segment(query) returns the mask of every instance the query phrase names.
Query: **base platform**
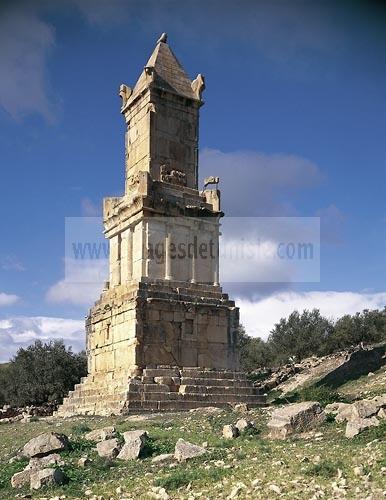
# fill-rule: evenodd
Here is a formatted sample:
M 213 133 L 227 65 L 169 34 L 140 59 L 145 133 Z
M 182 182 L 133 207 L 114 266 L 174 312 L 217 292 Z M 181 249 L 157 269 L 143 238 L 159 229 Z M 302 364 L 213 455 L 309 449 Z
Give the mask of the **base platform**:
M 247 378 L 245 373 L 226 370 L 215 370 L 196 368 L 184 368 L 160 367 L 143 369 L 135 376 L 114 372 L 87 376 L 70 392 L 56 412 L 56 416 L 89 415 L 115 415 L 146 411 L 174 411 L 187 410 L 207 406 L 226 407 L 233 404 L 245 403 L 250 407 L 265 406 L 266 400 Z

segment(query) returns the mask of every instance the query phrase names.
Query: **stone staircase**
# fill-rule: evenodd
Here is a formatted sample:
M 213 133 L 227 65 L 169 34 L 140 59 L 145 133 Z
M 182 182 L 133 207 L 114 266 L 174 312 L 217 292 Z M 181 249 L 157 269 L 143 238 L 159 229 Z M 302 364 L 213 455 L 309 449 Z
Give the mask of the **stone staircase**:
M 85 415 L 103 415 L 124 414 L 133 411 L 176 411 L 208 406 L 225 407 L 232 404 L 245 403 L 250 407 L 265 406 L 265 399 L 246 377 L 245 373 L 225 370 L 208 370 L 197 368 L 179 368 L 161 367 L 143 369 L 140 375 L 133 377 L 122 374 L 105 374 L 87 375 L 66 397 L 56 413 L 57 416 Z

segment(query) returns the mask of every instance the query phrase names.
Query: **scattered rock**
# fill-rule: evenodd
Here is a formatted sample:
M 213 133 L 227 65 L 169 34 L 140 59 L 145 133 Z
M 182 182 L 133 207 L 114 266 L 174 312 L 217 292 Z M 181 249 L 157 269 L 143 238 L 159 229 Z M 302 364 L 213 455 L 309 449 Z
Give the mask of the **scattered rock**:
M 162 463 L 172 461 L 174 458 L 174 454 L 162 454 L 152 458 L 152 463 Z
M 42 434 L 32 439 L 25 445 L 23 449 L 22 454 L 27 457 L 41 457 L 52 453 L 57 451 L 61 451 L 67 449 L 69 445 L 68 437 L 63 434 L 60 434 L 52 432 Z
M 123 435 L 125 442 L 117 457 L 118 459 L 125 460 L 138 459 L 145 445 L 146 439 L 148 435 L 146 431 L 142 430 L 136 430 L 134 431 L 129 431 L 124 433 Z
M 50 486 L 63 484 L 65 481 L 65 477 L 63 473 L 58 469 L 48 468 L 46 469 L 39 470 L 31 472 L 30 485 L 30 489 L 39 489 L 44 486 Z
M 62 460 L 59 454 L 55 453 L 42 457 L 34 457 L 30 459 L 28 467 L 34 469 L 41 469 L 51 465 L 63 465 L 64 462 Z
M 279 495 L 281 494 L 281 488 L 274 484 L 270 484 L 272 485 L 269 485 L 269 490 L 273 491 L 274 492 Z
M 93 462 L 87 457 L 81 457 L 78 461 L 78 466 L 82 468 L 83 468 L 91 464 Z
M 336 414 L 335 418 L 336 422 L 340 423 L 348 420 L 351 419 L 352 415 L 352 405 L 350 404 L 341 403 Z
M 239 436 L 239 432 L 238 428 L 234 425 L 232 424 L 228 424 L 230 425 L 224 425 L 222 433 L 223 437 L 227 439 L 231 439 L 235 438 Z
M 247 403 L 238 403 L 233 406 L 234 411 L 246 412 L 249 411 L 249 408 Z
M 363 400 L 355 402 L 351 405 L 352 409 L 351 416 L 350 418 L 360 418 L 362 419 L 370 417 L 376 414 L 379 408 L 375 401 L 368 400 Z
M 254 423 L 244 418 L 241 419 L 240 419 L 236 422 L 235 426 L 238 430 L 240 434 L 250 429 L 254 428 Z
M 377 416 L 378 418 L 382 419 L 386 419 L 386 412 L 385 408 L 382 408 L 378 411 Z
M 116 438 L 111 439 L 103 441 L 97 443 L 97 452 L 100 457 L 106 458 L 111 460 L 117 457 L 121 449 L 121 446 Z
M 346 438 L 351 438 L 357 435 L 370 427 L 379 425 L 379 421 L 375 416 L 370 418 L 360 418 L 352 419 L 347 422 L 345 434 Z
M 203 455 L 207 453 L 206 449 L 191 443 L 180 438 L 177 442 L 175 446 L 175 450 L 174 457 L 180 462 Z
M 34 472 L 30 469 L 26 469 L 24 470 L 16 473 L 12 476 L 11 481 L 11 486 L 14 488 L 18 488 L 22 487 L 30 482 L 31 473 Z
M 115 437 L 116 435 L 116 430 L 114 426 L 108 426 L 110 427 L 106 427 L 99 429 L 98 429 L 91 431 L 85 435 L 85 439 L 89 441 L 93 441 L 98 442 L 111 439 Z
M 287 405 L 272 412 L 271 420 L 267 423 L 270 430 L 270 437 L 276 439 L 283 439 L 296 432 L 307 430 L 319 424 L 325 420 L 325 414 L 318 402 L 304 402 Z
M 353 468 L 354 475 L 357 476 L 363 476 L 364 474 L 364 470 L 362 466 L 357 466 Z

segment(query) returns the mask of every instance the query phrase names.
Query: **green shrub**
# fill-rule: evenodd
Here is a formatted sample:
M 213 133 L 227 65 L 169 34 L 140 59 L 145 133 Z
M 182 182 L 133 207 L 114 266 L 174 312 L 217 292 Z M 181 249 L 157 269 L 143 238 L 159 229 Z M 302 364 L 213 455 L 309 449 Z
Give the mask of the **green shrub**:
M 85 353 L 76 354 L 72 353 L 71 348 L 67 348 L 61 340 L 50 341 L 46 343 L 37 340 L 34 344 L 26 348 L 19 349 L 16 355 L 0 374 L 3 399 L 9 404 L 15 406 L 38 405 L 46 403 L 60 402 L 81 378 L 87 374 L 87 363 Z

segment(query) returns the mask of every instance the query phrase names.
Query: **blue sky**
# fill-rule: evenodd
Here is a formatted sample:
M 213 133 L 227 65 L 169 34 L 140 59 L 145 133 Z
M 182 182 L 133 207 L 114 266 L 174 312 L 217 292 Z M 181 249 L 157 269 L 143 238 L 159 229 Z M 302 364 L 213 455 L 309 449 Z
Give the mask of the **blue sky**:
M 83 319 L 96 291 L 78 293 L 64 289 L 64 217 L 99 215 L 103 196 L 122 194 L 123 176 L 124 121 L 119 112 L 118 88 L 121 83 L 134 84 L 163 30 L 168 32 L 170 45 L 192 79 L 200 72 L 207 78 L 200 124 L 200 173 L 220 175 L 224 210 L 230 215 L 257 216 L 321 216 L 321 275 L 320 283 L 225 286 L 241 306 L 241 316 L 250 334 L 266 336 L 273 323 L 296 308 L 317 307 L 332 318 L 367 307 L 383 307 L 386 302 L 385 239 L 386 217 L 384 190 L 386 179 L 386 47 L 385 12 L 380 2 L 280 1 L 132 1 L 74 0 L 52 2 L 39 0 L 32 2 L 2 2 L 0 9 L 0 206 L 1 210 L 0 281 L 0 360 L 8 359 L 18 347 L 36 339 L 62 336 L 77 349 L 83 347 Z

